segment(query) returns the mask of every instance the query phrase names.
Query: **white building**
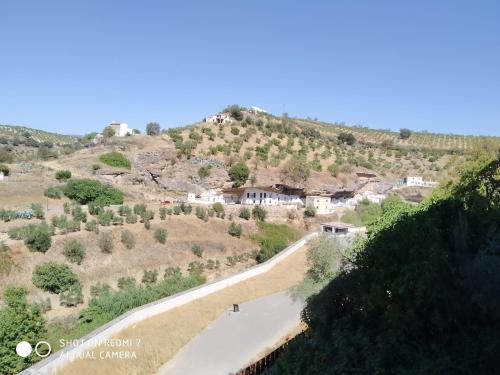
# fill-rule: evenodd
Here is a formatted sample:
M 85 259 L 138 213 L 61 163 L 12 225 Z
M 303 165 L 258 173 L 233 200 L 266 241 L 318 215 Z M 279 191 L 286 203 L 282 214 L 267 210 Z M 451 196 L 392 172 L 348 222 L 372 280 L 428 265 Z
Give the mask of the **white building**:
M 133 133 L 132 129 L 128 128 L 128 126 L 126 123 L 122 123 L 115 121 L 114 121 L 110 123 L 109 127 L 111 127 L 115 132 L 115 136 L 122 137 L 126 136 L 127 135 L 132 135 Z
M 277 184 L 272 186 L 248 187 L 233 188 L 223 190 L 224 201 L 226 204 L 265 205 L 287 205 L 304 206 L 301 197 L 303 193 L 303 189 L 291 187 L 286 185 Z
M 250 111 L 256 114 L 259 113 L 264 113 L 262 114 L 268 113 L 267 111 L 263 109 L 256 106 L 252 106 L 250 109 Z
M 331 195 L 307 195 L 306 198 L 305 203 L 306 207 L 311 206 L 312 206 L 316 209 L 316 213 L 320 215 L 324 214 L 328 214 L 332 212 L 333 208 L 331 202 L 332 202 Z
M 398 184 L 398 185 L 409 186 L 430 187 L 437 187 L 439 184 L 437 182 L 431 181 L 426 181 L 420 176 L 410 176 L 403 178 Z
M 198 194 L 193 192 L 188 192 L 187 197 L 187 201 L 191 203 L 209 204 L 218 203 L 224 203 L 224 196 L 220 190 L 211 189 Z
M 336 236 L 343 236 L 356 233 L 362 233 L 366 232 L 366 227 L 357 227 L 352 224 L 340 222 L 328 222 L 320 224 L 322 233 L 328 234 Z
M 210 116 L 209 116 L 205 118 L 205 122 L 209 122 L 221 124 L 224 123 L 231 123 L 234 121 L 233 120 L 230 115 L 231 114 L 225 113 L 217 113 L 217 114 Z
M 4 177 L 4 172 L 2 171 L 0 171 L 0 181 L 4 180 L 5 176 Z

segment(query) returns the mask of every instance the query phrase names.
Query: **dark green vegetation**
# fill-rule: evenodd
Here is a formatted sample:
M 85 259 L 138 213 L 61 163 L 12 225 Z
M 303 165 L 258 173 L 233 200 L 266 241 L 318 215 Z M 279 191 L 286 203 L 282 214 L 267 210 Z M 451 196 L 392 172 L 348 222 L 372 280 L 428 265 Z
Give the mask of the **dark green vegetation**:
M 60 264 L 53 262 L 45 262 L 47 263 L 42 263 L 36 266 L 34 271 L 32 281 L 35 286 L 43 290 L 53 293 L 58 294 L 67 290 L 74 284 L 79 283 L 77 275 L 70 269 L 70 267 L 64 264 Z
M 174 294 L 201 284 L 201 280 L 192 275 L 184 276 L 179 272 L 165 272 L 165 279 L 154 282 L 149 282 L 145 284 L 137 284 L 130 279 L 122 281 L 120 290 L 113 290 L 108 284 L 100 284 L 96 285 L 91 288 L 91 298 L 89 302 L 89 306 L 82 310 L 79 315 L 78 320 L 70 324 L 57 323 L 49 325 L 48 330 L 48 341 L 56 345 L 61 337 L 68 338 L 79 338 L 131 309 Z M 58 348 L 59 345 L 52 346 Z
M 8 176 L 10 172 L 10 171 L 7 165 L 3 164 L 0 164 L 0 172 L 1 172 L 5 175 L 3 176 Z
M 40 359 L 34 352 L 25 359 L 17 355 L 15 350 L 17 343 L 24 340 L 33 343 L 46 339 L 45 319 L 40 305 L 28 302 L 27 297 L 28 292 L 25 288 L 17 287 L 7 287 L 4 292 L 4 298 L 5 305 L 0 310 L 0 373 L 8 375 L 17 373 Z
M 250 172 L 248 167 L 247 166 L 244 162 L 237 162 L 230 168 L 228 173 L 230 177 L 233 182 L 233 187 L 238 187 L 244 184 L 248 178 Z
M 427 201 L 415 207 L 392 201 L 386 204 L 385 213 L 369 227 L 368 239 L 355 245 L 349 261 L 322 291 L 308 300 L 303 317 L 309 328 L 288 347 L 269 373 L 274 374 L 494 374 L 500 367 L 500 287 L 500 159 L 493 160 L 481 157 L 467 167 L 456 184 L 450 184 Z
M 31 224 L 19 227 L 13 227 L 8 230 L 9 237 L 13 239 L 20 240 L 24 240 L 24 244 L 27 246 L 30 251 L 46 252 L 50 248 L 51 244 L 51 237 L 54 233 L 53 228 L 45 222 L 42 222 L 38 224 Z
M 108 166 L 120 168 L 131 169 L 131 163 L 124 154 L 123 154 L 119 152 L 110 152 L 108 153 L 102 154 L 99 158 L 100 161 Z
M 81 204 L 95 203 L 101 207 L 113 204 L 123 204 L 123 193 L 117 189 L 103 184 L 96 180 L 90 179 L 71 179 L 66 185 L 64 189 L 64 194 L 69 198 Z
M 256 260 L 260 263 L 269 259 L 287 247 L 291 243 L 299 238 L 299 234 L 292 228 L 284 224 L 274 224 L 258 221 L 258 225 L 260 230 L 260 234 L 251 236 L 252 239 L 259 243 L 261 247 L 257 255 Z
M 68 170 L 59 170 L 55 172 L 55 177 L 57 180 L 64 181 L 70 179 L 72 175 L 70 171 Z

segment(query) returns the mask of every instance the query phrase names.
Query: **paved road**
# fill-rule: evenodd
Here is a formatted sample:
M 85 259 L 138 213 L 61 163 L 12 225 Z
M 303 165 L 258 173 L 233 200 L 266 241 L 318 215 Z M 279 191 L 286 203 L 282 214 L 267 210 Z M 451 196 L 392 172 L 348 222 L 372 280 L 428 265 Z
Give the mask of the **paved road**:
M 207 327 L 174 356 L 171 361 L 160 368 L 158 374 L 165 375 L 229 375 L 243 367 L 263 353 L 266 349 L 273 348 L 277 342 L 295 328 L 300 323 L 300 313 L 304 305 L 301 301 L 293 301 L 286 291 L 244 303 L 240 305 L 240 312 L 235 313 L 230 309 Z

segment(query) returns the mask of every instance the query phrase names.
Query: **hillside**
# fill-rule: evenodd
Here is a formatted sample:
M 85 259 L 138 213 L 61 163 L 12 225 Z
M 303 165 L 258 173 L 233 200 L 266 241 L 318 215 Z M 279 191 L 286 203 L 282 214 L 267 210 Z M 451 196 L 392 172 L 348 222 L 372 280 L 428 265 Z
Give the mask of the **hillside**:
M 0 125 L 0 162 L 4 162 L 8 163 L 24 161 L 42 160 L 56 157 L 60 154 L 66 154 L 74 151 L 78 141 L 78 137 L 48 132 L 23 126 Z

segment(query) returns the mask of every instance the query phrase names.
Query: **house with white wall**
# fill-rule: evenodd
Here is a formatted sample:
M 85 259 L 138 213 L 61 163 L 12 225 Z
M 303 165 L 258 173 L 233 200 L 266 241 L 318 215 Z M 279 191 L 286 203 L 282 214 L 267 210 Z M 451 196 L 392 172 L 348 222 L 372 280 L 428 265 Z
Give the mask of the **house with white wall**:
M 2 171 L 0 171 L 0 181 L 3 181 L 5 177 L 4 176 L 4 172 Z
M 439 185 L 438 182 L 433 181 L 429 181 L 423 180 L 424 179 L 420 176 L 408 176 L 406 177 L 405 177 L 396 184 L 399 186 L 408 186 L 429 187 L 436 187 Z
M 115 136 L 120 137 L 122 137 L 133 134 L 133 130 L 129 128 L 127 124 L 126 123 L 122 123 L 115 121 L 114 121 L 110 123 L 109 127 L 111 127 L 115 132 Z
M 231 114 L 225 113 L 217 113 L 217 114 L 209 116 L 205 118 L 205 122 L 217 123 L 220 124 L 227 123 L 231 123 L 234 121 L 233 120 L 230 115 Z
M 293 187 L 281 184 L 276 184 L 271 186 L 242 187 L 226 189 L 223 190 L 224 202 L 227 204 L 262 205 L 286 205 L 303 206 L 303 202 L 301 198 L 303 194 L 303 189 Z
M 224 196 L 221 190 L 211 189 L 210 190 L 204 191 L 200 193 L 188 192 L 187 197 L 187 201 L 191 203 L 207 204 L 220 203 L 224 203 Z
M 305 201 L 306 207 L 312 206 L 316 209 L 316 213 L 320 215 L 324 214 L 328 214 L 332 212 L 333 208 L 331 202 L 332 202 L 331 195 L 307 195 Z

